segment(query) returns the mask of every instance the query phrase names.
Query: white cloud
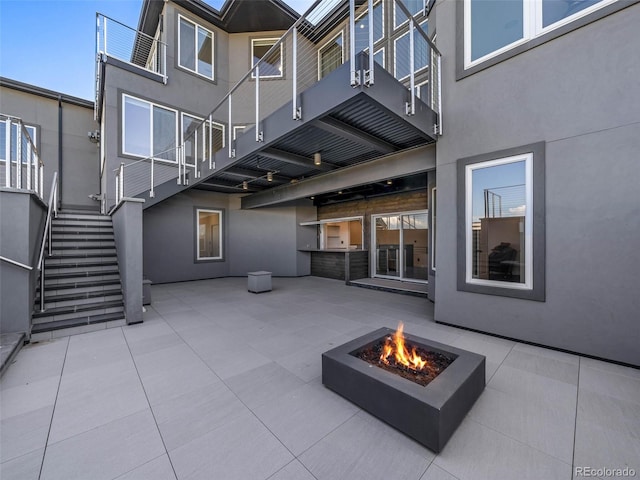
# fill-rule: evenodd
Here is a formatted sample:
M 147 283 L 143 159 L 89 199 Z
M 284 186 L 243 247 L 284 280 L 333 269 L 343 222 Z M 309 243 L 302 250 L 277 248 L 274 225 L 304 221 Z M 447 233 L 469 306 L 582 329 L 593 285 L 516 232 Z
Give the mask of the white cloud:
M 517 207 L 512 207 L 508 209 L 510 214 L 514 216 L 523 216 L 525 215 L 526 207 L 525 205 L 521 205 Z

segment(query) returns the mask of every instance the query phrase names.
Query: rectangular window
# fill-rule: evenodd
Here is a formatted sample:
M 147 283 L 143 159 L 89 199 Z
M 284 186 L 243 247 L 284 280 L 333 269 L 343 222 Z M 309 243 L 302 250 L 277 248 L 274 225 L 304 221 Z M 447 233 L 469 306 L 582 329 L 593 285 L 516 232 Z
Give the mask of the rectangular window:
M 410 57 L 411 53 L 410 44 L 410 36 L 408 32 L 394 40 L 394 71 L 395 77 L 399 80 L 410 76 Z M 429 64 L 430 50 L 428 42 L 416 29 L 414 32 L 414 74 L 426 68 Z M 426 35 L 428 32 L 428 25 L 426 20 L 418 25 Z
M 2 120 L 0 123 L 0 161 L 6 161 L 7 143 L 7 123 L 9 123 L 9 149 L 10 147 L 9 155 L 12 162 L 16 162 L 19 155 L 18 150 L 18 136 L 19 124 L 10 122 L 9 120 Z M 22 163 L 27 163 L 27 156 L 28 140 L 23 130 L 21 140 L 21 155 Z M 24 125 L 25 129 L 31 140 L 32 144 L 37 148 L 36 127 L 28 125 Z
M 179 46 L 178 51 L 179 65 L 184 68 L 210 79 L 214 79 L 213 68 L 214 64 L 213 51 L 214 53 L 213 33 L 179 15 Z
M 196 247 L 197 255 L 197 260 L 221 260 L 223 256 L 222 245 L 222 228 L 223 212 L 220 210 L 214 210 L 196 209 L 197 221 Z
M 141 157 L 154 157 L 159 160 L 175 162 L 176 158 L 175 149 L 177 145 L 177 111 L 124 94 L 123 102 L 122 150 L 123 154 Z
M 206 161 L 211 155 L 225 147 L 225 126 L 221 124 L 207 120 L 203 124 L 203 119 L 188 114 L 182 113 L 182 118 L 181 141 L 184 145 L 185 149 L 185 163 L 191 166 L 195 166 L 195 160 Z M 213 150 L 210 146 L 213 145 Z
M 614 2 L 614 0 L 487 0 L 464 0 L 465 56 L 465 67 L 469 67 L 500 54 L 514 47 Z
M 464 203 L 464 214 L 462 219 L 465 240 L 463 250 L 459 255 L 463 272 L 459 271 L 458 290 L 463 290 L 541 300 L 544 294 L 544 144 L 534 144 L 530 150 L 513 150 L 514 154 L 493 158 L 482 156 L 459 161 L 459 185 L 464 185 L 458 201 Z M 522 291 L 522 294 L 515 293 L 505 294 L 505 291 Z
M 402 0 L 407 9 L 414 16 L 415 16 L 425 11 L 425 0 Z M 397 5 L 395 1 L 393 1 L 394 7 L 394 28 L 397 28 L 409 20 L 406 15 Z
M 356 53 L 367 50 L 369 46 L 369 22 L 368 11 L 367 11 L 355 20 L 355 33 Z M 373 8 L 374 14 L 373 20 L 374 28 L 373 36 L 374 43 L 384 39 L 384 11 L 383 2 L 379 1 Z
M 343 32 L 340 32 L 339 34 L 330 40 L 319 49 L 318 54 L 318 79 L 320 80 L 326 76 L 331 72 L 343 64 L 344 60 L 344 49 Z
M 276 38 L 269 38 L 267 39 L 252 39 L 251 43 L 252 53 L 252 68 L 262 59 L 259 66 L 260 74 L 260 78 L 283 78 L 283 44 L 269 53 L 273 46 L 280 40 Z M 255 78 L 255 72 L 252 72 L 252 78 Z

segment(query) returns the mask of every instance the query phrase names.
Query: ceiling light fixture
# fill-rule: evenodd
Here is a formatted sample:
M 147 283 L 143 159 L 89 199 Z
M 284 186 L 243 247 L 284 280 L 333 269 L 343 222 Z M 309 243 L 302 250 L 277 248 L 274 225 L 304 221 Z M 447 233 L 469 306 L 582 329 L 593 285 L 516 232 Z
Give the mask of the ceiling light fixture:
M 321 165 L 321 156 L 320 152 L 318 152 L 314 154 L 314 165 L 318 166 Z
M 272 182 L 273 180 L 273 173 L 269 171 L 268 173 L 267 171 L 267 180 L 268 182 Z
M 248 182 L 243 180 L 242 185 L 243 190 L 248 190 Z

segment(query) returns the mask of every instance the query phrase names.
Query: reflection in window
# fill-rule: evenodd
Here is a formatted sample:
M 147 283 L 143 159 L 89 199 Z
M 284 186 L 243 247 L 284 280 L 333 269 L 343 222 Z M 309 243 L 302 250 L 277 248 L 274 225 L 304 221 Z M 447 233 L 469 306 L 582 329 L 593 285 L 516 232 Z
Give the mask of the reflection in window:
M 475 60 L 522 39 L 524 34 L 523 17 L 523 2 L 510 0 L 470 0 L 471 30 L 471 61 Z
M 262 59 L 259 66 L 260 72 L 260 78 L 279 78 L 283 76 L 283 63 L 282 44 L 279 45 L 281 46 L 270 53 L 269 50 L 277 43 L 278 39 L 272 38 L 268 39 L 252 39 L 252 66 L 254 66 Z M 255 73 L 252 73 L 252 78 L 255 78 Z M 269 55 L 265 58 L 268 52 Z
M 394 41 L 395 51 L 395 78 L 400 79 L 410 76 L 410 40 L 409 31 Z M 428 43 L 424 37 L 416 29 L 414 32 L 414 72 L 417 72 L 427 67 L 429 63 L 429 57 L 430 51 Z M 426 20 L 419 25 L 426 35 L 428 32 L 428 26 Z
M 206 29 L 180 16 L 179 25 L 179 65 L 185 68 L 208 78 L 213 79 L 213 33 Z
M 355 29 L 356 35 L 355 39 L 356 47 L 356 54 L 369 48 L 369 21 L 368 12 L 359 17 L 355 22 Z M 384 35 L 383 1 L 379 1 L 373 8 L 374 14 L 373 20 L 374 28 L 373 36 L 374 43 L 380 40 L 384 37 Z
M 187 165 L 194 166 L 196 158 L 201 161 L 208 160 L 211 155 L 225 147 L 225 126 L 215 122 L 207 121 L 203 123 L 203 119 L 182 113 L 182 141 L 185 147 L 185 161 Z M 213 144 L 213 150 L 210 148 Z
M 543 28 L 560 21 L 594 5 L 600 2 L 602 0 L 542 0 L 542 12 L 543 16 L 542 23 Z
M 222 211 L 218 210 L 209 210 L 197 209 L 198 226 L 197 239 L 197 260 L 213 260 L 222 258 Z
M 343 62 L 344 57 L 343 48 L 343 34 L 341 31 L 338 35 L 321 47 L 318 53 L 318 76 L 320 80 L 344 63 Z
M 177 112 L 155 104 L 123 94 L 123 154 L 145 157 L 153 156 L 160 160 L 175 161 L 175 148 L 177 144 Z
M 404 5 L 410 13 L 414 16 L 424 11 L 425 7 L 425 0 L 402 0 Z M 404 12 L 397 6 L 394 0 L 394 28 L 397 28 L 408 20 L 408 18 Z
M 471 282 L 507 282 L 525 285 L 531 285 L 531 248 L 532 228 L 530 207 L 531 197 L 530 173 L 532 154 L 527 154 L 513 157 L 470 165 L 466 167 L 467 195 L 467 280 Z

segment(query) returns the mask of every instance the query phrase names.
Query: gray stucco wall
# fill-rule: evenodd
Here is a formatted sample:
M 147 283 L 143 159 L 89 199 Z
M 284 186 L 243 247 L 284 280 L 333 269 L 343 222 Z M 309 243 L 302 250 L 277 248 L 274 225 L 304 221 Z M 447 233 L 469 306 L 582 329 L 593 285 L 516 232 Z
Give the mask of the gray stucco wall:
M 137 199 L 127 199 L 120 203 L 117 209 L 113 212 L 112 217 L 114 236 L 118 258 L 118 264 L 125 306 L 125 315 L 127 324 L 141 323 L 143 319 L 142 312 L 143 288 L 143 259 L 142 210 L 143 200 Z
M 437 282 L 435 320 L 640 366 L 640 326 L 636 320 L 640 299 L 633 290 L 640 264 L 636 240 L 640 233 L 640 173 L 637 167 L 637 153 L 640 146 L 640 98 L 637 94 L 640 72 L 638 25 L 640 21 L 640 5 L 634 5 L 461 80 L 455 81 L 456 26 L 456 7 L 459 2 L 438 2 L 438 48 L 443 52 L 443 77 L 444 135 L 437 143 Z M 456 291 L 456 276 L 456 262 L 456 160 L 466 157 L 537 142 L 546 141 L 546 274 L 546 302 L 537 302 Z
M 0 190 L 0 255 L 34 268 L 30 271 L 0 260 L 0 332 L 4 333 L 15 332 L 26 332 L 29 336 L 31 316 L 34 304 L 36 283 L 38 278 L 37 264 L 46 214 L 46 206 L 38 199 L 36 195 L 23 192 Z
M 247 272 L 262 270 L 271 271 L 274 276 L 300 276 L 310 274 L 309 256 L 297 250 L 311 243 L 308 230 L 299 226 L 299 221 L 315 219 L 315 208 L 307 201 L 279 207 L 254 210 L 240 210 L 240 195 L 229 195 L 196 190 L 187 190 L 145 210 L 143 215 L 144 275 L 155 283 L 161 283 L 231 276 L 246 276 Z M 223 260 L 196 261 L 195 212 L 196 208 L 223 210 Z
M 62 168 L 59 167 L 59 132 L 60 128 L 58 100 L 2 86 L 0 90 L 0 112 L 21 118 L 27 124 L 36 126 L 37 130 L 36 144 L 43 162 L 45 172 L 44 183 L 45 201 L 48 196 L 54 172 L 61 170 L 59 173 L 62 178 L 59 200 L 62 206 L 93 209 L 98 207 L 98 203 L 90 199 L 87 195 L 99 192 L 99 155 L 97 146 L 89 141 L 87 133 L 95 130 L 99 127 L 93 119 L 93 109 L 65 102 L 63 95 L 62 108 Z

